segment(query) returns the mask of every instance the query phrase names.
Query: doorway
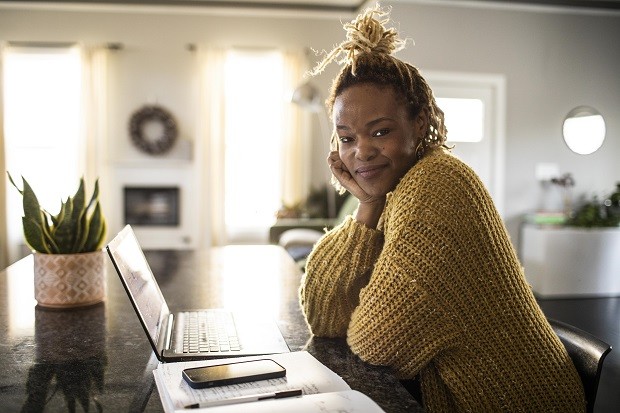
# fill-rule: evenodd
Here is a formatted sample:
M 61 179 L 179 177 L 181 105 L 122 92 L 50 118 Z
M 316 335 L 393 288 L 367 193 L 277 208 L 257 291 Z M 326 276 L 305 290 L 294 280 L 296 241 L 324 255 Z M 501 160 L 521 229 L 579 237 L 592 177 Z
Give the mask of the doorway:
M 452 152 L 471 167 L 479 176 L 490 193 L 501 216 L 503 216 L 504 208 L 504 186 L 505 150 L 504 146 L 505 128 L 505 76 L 490 74 L 475 74 L 436 72 L 429 72 L 424 74 L 435 95 L 438 105 L 445 113 L 448 135 L 447 144 L 454 147 Z

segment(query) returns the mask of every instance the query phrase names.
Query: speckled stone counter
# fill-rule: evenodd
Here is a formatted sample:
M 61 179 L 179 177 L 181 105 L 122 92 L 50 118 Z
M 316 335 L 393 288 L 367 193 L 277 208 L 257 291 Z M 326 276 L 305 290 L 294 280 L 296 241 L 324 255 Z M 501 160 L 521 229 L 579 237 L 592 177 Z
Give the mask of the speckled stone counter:
M 107 266 L 107 292 L 105 302 L 89 307 L 61 311 L 36 307 L 33 290 L 33 263 L 30 255 L 0 273 L 0 412 L 59 412 L 74 411 L 141 412 L 164 412 L 151 373 L 158 363 L 134 311 L 111 264 Z M 368 395 L 387 412 L 419 412 L 423 411 L 387 368 L 370 366 L 351 353 L 344 339 L 316 339 L 310 335 L 297 301 L 297 292 L 301 275 L 294 263 L 283 250 L 275 246 L 231 246 L 202 252 L 178 251 L 150 251 L 145 254 L 172 311 L 190 308 L 222 307 L 260 312 L 275 318 L 291 350 L 306 350 L 342 377 L 352 388 Z

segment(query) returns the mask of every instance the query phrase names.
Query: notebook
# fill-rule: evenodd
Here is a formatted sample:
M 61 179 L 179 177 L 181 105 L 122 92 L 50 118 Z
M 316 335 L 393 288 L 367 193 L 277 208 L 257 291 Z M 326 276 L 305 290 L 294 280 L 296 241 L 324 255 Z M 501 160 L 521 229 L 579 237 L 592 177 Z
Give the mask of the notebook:
M 107 251 L 158 359 L 163 362 L 169 362 L 283 353 L 290 351 L 275 321 L 262 319 L 252 315 L 220 309 L 196 309 L 171 313 L 131 226 L 127 224 L 106 247 Z M 212 321 L 220 323 L 210 327 L 211 331 L 201 333 L 203 337 L 193 338 L 187 336 L 191 327 L 203 326 Z M 217 340 L 213 338 L 213 333 L 221 333 Z M 222 335 L 224 342 L 219 342 Z

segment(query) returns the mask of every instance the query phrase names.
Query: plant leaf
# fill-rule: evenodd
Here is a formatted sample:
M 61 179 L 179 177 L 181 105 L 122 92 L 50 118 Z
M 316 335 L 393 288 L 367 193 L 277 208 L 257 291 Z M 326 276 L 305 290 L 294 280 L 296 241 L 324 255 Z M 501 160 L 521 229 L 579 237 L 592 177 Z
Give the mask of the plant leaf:
M 46 244 L 44 237 L 43 231 L 39 223 L 29 217 L 22 217 L 23 228 L 25 240 L 32 249 L 38 252 L 45 253 L 52 253 Z
M 93 251 L 96 251 L 102 248 L 104 244 L 106 239 L 107 227 L 107 223 L 102 214 L 102 222 L 100 231 L 98 239 L 100 240 L 98 242 L 93 249 Z
M 86 244 L 89 235 L 88 220 L 88 213 L 91 206 L 97 199 L 99 190 L 98 187 L 98 178 L 96 181 L 94 190 L 88 205 L 85 204 L 85 190 L 84 179 L 83 176 L 80 180 L 80 186 L 74 197 L 73 208 L 73 218 L 76 222 L 75 241 L 74 239 L 73 251 L 78 252 L 82 252 Z
M 84 252 L 84 248 L 86 244 L 88 237 L 89 228 L 88 227 L 88 218 L 85 209 L 77 224 L 77 228 L 75 242 L 73 249 L 74 252 Z
M 41 208 L 38 200 L 34 192 L 31 187 L 28 183 L 25 178 L 22 177 L 23 183 L 23 208 L 24 216 L 34 220 L 41 224 Z
M 48 212 L 41 210 L 42 218 L 42 225 L 41 227 L 43 231 L 43 235 L 47 246 L 51 253 L 60 253 L 59 248 L 55 240 L 52 236 L 52 229 L 49 225 L 50 214 Z
M 88 238 L 85 244 L 84 248 L 85 252 L 90 252 L 95 251 L 102 247 L 103 243 L 105 239 L 106 225 L 99 202 L 96 202 L 95 209 L 91 218 L 88 225 Z
M 85 188 L 84 179 L 81 177 L 79 187 L 72 199 L 73 210 L 72 213 L 72 220 L 77 221 L 82 214 L 85 209 Z
M 78 189 L 72 198 L 73 202 L 72 203 L 73 207 L 71 217 L 72 229 L 73 227 L 72 236 L 71 252 L 79 252 L 78 246 L 81 242 L 83 226 L 82 225 L 82 216 L 86 215 L 85 188 L 84 178 L 81 177 Z
M 73 243 L 76 227 L 75 222 L 71 220 L 73 208 L 73 199 L 69 197 L 66 203 L 66 210 L 62 220 L 59 221 L 57 226 L 52 231 L 51 237 L 55 239 L 61 254 L 62 253 L 71 253 L 74 242 Z
M 17 189 L 19 193 L 23 195 L 23 190 L 21 189 L 17 186 L 9 172 L 7 171 L 8 178 L 11 184 Z M 23 177 L 22 178 L 23 180 Z
M 98 178 L 95 182 L 93 193 L 87 207 L 85 208 L 88 210 L 97 202 L 99 194 L 99 180 Z

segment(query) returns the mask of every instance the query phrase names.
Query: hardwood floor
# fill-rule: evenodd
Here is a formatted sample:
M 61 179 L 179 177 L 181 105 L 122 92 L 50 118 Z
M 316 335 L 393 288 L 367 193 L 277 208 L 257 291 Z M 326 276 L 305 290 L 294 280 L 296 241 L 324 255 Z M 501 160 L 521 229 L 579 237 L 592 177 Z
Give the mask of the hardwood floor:
M 613 347 L 604 362 L 595 405 L 594 413 L 615 413 L 620 412 L 620 297 L 612 297 L 610 298 L 556 299 L 539 299 L 538 301 L 544 313 L 548 316 L 575 326 L 596 336 Z

